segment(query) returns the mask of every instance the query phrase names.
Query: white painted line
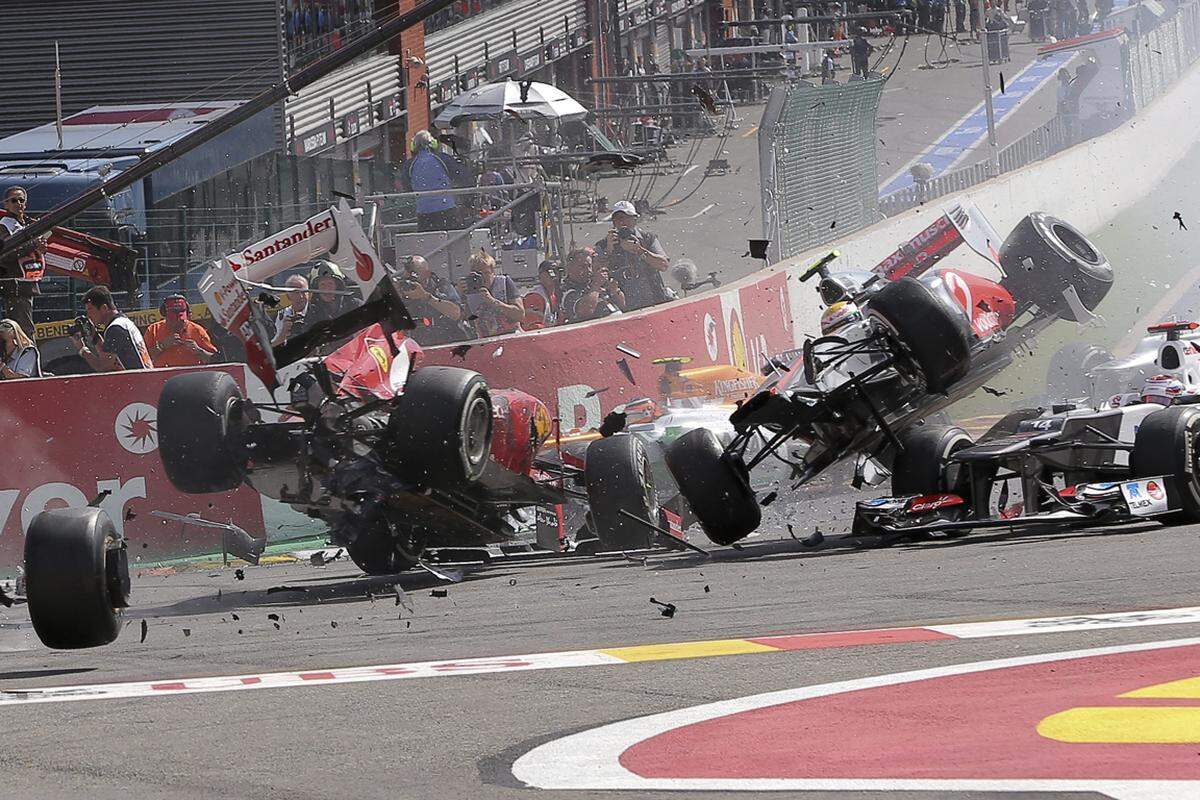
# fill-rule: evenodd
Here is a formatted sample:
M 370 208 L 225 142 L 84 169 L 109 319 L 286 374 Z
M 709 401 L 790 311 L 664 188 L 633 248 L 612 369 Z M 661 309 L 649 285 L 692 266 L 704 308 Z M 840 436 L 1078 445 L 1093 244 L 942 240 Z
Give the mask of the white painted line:
M 516 778 L 531 787 L 556 790 L 824 791 L 1099 792 L 1117 800 L 1181 800 L 1200 797 L 1200 781 L 1045 780 L 823 779 L 766 779 L 644 778 L 622 767 L 619 757 L 632 746 L 664 733 L 717 718 L 808 699 L 925 680 L 1071 659 L 1199 645 L 1200 638 L 1184 639 L 1034 655 L 925 669 L 760 694 L 617 722 L 546 743 L 515 760 L 512 771 Z
M 929 629 L 963 639 L 1077 631 L 1176 624 L 1200 623 L 1200 607 L 1183 608 L 1068 616 L 1037 619 L 1011 620 L 924 626 Z
M 167 678 L 158 680 L 26 689 L 6 689 L 0 686 L 0 706 L 26 704 L 143 697 L 280 688 L 293 688 L 394 680 L 531 671 L 566 668 L 606 666 L 694 657 L 715 657 L 704 650 L 705 642 L 687 642 L 647 647 L 614 648 L 365 666 L 321 668 L 265 673 L 200 677 Z M 1035 619 L 828 632 L 801 632 L 793 636 L 809 639 L 829 638 L 827 647 L 874 646 L 911 641 L 897 637 L 893 634 L 928 630 L 951 639 L 980 638 L 1200 622 L 1200 607 Z M 792 652 L 783 642 L 790 635 L 748 636 L 727 642 L 739 643 L 751 639 L 770 648 L 772 639 L 780 641 L 779 649 L 761 652 Z M 650 657 L 621 658 L 613 652 L 655 650 L 659 653 Z

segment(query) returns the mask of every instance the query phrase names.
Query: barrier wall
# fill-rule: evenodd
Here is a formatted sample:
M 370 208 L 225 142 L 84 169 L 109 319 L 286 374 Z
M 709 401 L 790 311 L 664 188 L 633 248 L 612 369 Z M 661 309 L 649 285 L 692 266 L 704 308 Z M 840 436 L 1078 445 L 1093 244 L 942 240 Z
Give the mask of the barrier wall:
M 194 512 L 211 521 L 233 521 L 257 536 L 264 527 L 260 496 L 248 487 L 221 494 L 187 495 L 176 491 L 165 476 L 158 451 L 157 404 L 162 385 L 172 376 L 189 370 L 174 369 L 7 381 L 0 387 L 0 428 L 5 432 L 2 487 L 0 491 L 0 572 L 10 573 L 23 559 L 23 535 L 34 515 L 47 508 L 85 505 L 106 489 L 112 492 L 101 505 L 130 540 L 130 563 L 220 551 L 220 531 L 165 521 L 149 514 L 156 509 L 184 515 Z M 226 370 L 244 387 L 246 370 L 242 364 L 200 368 Z
M 426 350 L 429 362 L 464 366 L 481 372 L 496 387 L 518 387 L 545 399 L 562 416 L 564 426 L 597 427 L 604 412 L 635 397 L 656 396 L 659 369 L 649 362 L 656 357 L 689 356 L 695 366 L 724 363 L 757 370 L 767 355 L 800 345 L 804 337 L 817 331 L 820 308 L 813 286 L 798 282 L 800 271 L 834 246 L 843 254 L 835 269 L 869 269 L 958 202 L 973 202 L 1005 234 L 1029 211 L 1044 210 L 1064 218 L 1086 231 L 1095 231 L 1150 192 L 1199 140 L 1196 122 L 1200 108 L 1200 68 L 1190 69 L 1173 89 L 1120 128 L 1040 162 L 864 229 L 840 242 L 799 255 L 730 285 L 665 306 L 574 326 L 494 338 L 474 343 L 464 355 L 450 345 Z M 961 249 L 946 264 L 987 272 L 988 264 Z M 638 359 L 616 349 L 622 343 L 641 353 Z

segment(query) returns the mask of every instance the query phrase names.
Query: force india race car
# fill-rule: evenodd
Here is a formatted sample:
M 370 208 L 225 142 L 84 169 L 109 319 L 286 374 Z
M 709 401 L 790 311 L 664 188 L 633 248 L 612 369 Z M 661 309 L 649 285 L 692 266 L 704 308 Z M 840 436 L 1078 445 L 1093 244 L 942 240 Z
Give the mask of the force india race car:
M 642 439 L 621 432 L 589 443 L 581 467 L 543 462 L 536 456 L 553 432 L 553 421 L 544 403 L 518 390 L 491 390 L 481 375 L 465 369 L 420 365 L 420 347 L 403 333 L 415 327 L 400 296 L 401 279 L 381 262 L 345 201 L 330 210 L 332 237 L 277 261 L 279 269 L 305 262 L 316 252 L 326 252 L 354 278 L 365 304 L 271 348 L 261 304 L 251 302 L 246 286 L 256 286 L 224 259 L 213 263 L 199 286 L 219 322 L 245 343 L 248 366 L 272 392 L 279 387 L 279 369 L 299 364 L 286 403 L 256 403 L 246 398 L 230 373 L 197 369 L 172 377 L 164 384 L 158 406 L 159 451 L 168 479 L 186 493 L 223 492 L 246 484 L 328 523 L 332 537 L 367 574 L 394 574 L 418 564 L 427 547 L 472 547 L 510 540 L 515 532 L 508 519 L 515 509 L 564 503 L 569 496 L 587 499 L 593 529 L 606 549 L 646 548 L 659 517 L 652 472 Z M 98 646 L 115 640 L 130 590 L 125 542 L 101 509 L 89 507 L 44 512 L 31 523 L 26 545 L 26 584 L 33 626 L 44 643 L 57 649 Z M 325 358 L 308 359 L 310 353 L 346 338 L 351 339 Z M 247 556 L 253 559 L 266 543 L 260 540 Z
M 729 545 L 754 531 L 762 517 L 749 473 L 770 457 L 784 462 L 791 468 L 794 489 L 850 454 L 858 457 L 855 486 L 890 471 L 895 495 L 923 492 L 909 466 L 906 433 L 927 417 L 970 394 L 1012 362 L 1013 355 L 1058 318 L 1086 322 L 1112 285 L 1112 269 L 1100 251 L 1070 224 L 1042 212 L 1026 215 L 996 251 L 1000 238 L 975 208 L 956 207 L 868 273 L 830 273 L 833 252 L 801 275 L 802 282 L 819 276 L 817 290 L 824 305 L 841 313 L 837 329 L 805 342 L 801 351 L 771 361 L 772 376 L 729 417 L 737 435 L 724 447 L 710 432 L 697 428 L 670 444 L 665 459 L 683 495 L 711 541 Z M 963 241 L 993 264 L 1003 277 L 995 282 L 963 270 L 932 267 Z
M 1013 411 L 975 444 L 960 427 L 929 425 L 909 430 L 903 459 L 911 492 L 857 503 L 853 531 L 856 535 L 880 536 L 884 542 L 920 534 L 962 535 L 973 529 L 1124 523 L 1152 516 L 1167 524 L 1200 522 L 1200 474 L 1197 470 L 1197 438 L 1200 434 L 1200 388 L 1196 381 L 1200 356 L 1179 334 L 1196 330 L 1197 323 L 1167 323 L 1149 328 L 1151 333 L 1167 335 L 1155 360 L 1160 371 L 1138 391 L 1116 395 L 1095 409 L 1067 403 L 1047 411 Z

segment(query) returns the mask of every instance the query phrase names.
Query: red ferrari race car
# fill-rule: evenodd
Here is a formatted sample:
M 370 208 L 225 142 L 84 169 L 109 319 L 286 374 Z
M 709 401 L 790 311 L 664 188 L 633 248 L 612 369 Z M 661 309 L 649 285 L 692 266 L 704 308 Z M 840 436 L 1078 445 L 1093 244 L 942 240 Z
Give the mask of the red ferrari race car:
M 223 492 L 246 484 L 328 523 L 331 536 L 367 574 L 394 574 L 417 565 L 427 548 L 481 546 L 511 540 L 517 532 L 509 520 L 516 509 L 564 504 L 569 496 L 588 500 L 593 529 L 605 550 L 648 547 L 659 512 L 646 446 L 635 436 L 620 433 L 589 443 L 582 468 L 537 458 L 555 429 L 545 404 L 518 389 L 491 390 L 480 373 L 451 367 L 421 365 L 421 348 L 403 332 L 415 327 L 400 297 L 401 281 L 364 243 L 355 246 L 356 272 L 367 296 L 365 304 L 272 348 L 262 326 L 263 310 L 249 300 L 245 283 L 225 260 L 214 263 L 200 286 L 217 318 L 247 344 L 248 364 L 270 389 L 279 388 L 278 369 L 298 364 L 284 403 L 257 403 L 247 398 L 228 372 L 198 371 L 170 377 L 160 395 L 157 420 L 160 456 L 171 484 L 187 493 Z M 128 605 L 129 581 L 125 545 L 102 510 L 85 508 L 45 512 L 32 523 L 26 549 L 26 582 L 32 620 L 41 640 L 56 649 L 94 646 L 112 642 L 120 628 L 120 609 Z M 245 556 L 254 560 L 266 541 L 243 542 Z M 324 358 L 309 358 L 310 353 L 351 337 Z M 346 220 L 341 241 L 353 241 L 351 223 Z
M 762 516 L 749 473 L 770 457 L 790 465 L 795 489 L 847 456 L 858 456 L 855 485 L 891 476 L 894 495 L 918 494 L 927 490 L 913 484 L 919 471 L 910 468 L 905 440 L 910 427 L 973 392 L 1011 363 L 1014 354 L 1058 318 L 1086 322 L 1112 285 L 1112 270 L 1102 253 L 1071 225 L 1047 214 L 1033 213 L 1022 219 L 997 252 L 993 244 L 1001 239 L 976 210 L 959 207 L 948 213 L 869 273 L 830 273 L 834 252 L 803 273 L 802 282 L 819 276 L 817 290 L 826 308 L 820 336 L 806 341 L 801 351 L 772 360 L 770 378 L 729 417 L 737 435 L 723 447 L 709 430 L 692 430 L 671 444 L 665 457 L 680 489 L 709 538 L 719 544 L 731 544 L 758 528 Z M 994 264 L 1002 276 L 997 282 L 961 269 L 932 268 L 934 264 L 964 241 Z

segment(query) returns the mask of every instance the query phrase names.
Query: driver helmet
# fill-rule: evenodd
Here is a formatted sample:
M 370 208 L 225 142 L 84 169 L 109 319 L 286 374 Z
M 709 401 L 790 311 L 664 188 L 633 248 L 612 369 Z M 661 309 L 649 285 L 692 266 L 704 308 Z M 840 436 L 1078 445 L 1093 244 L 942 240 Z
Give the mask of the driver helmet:
M 820 322 L 822 335 L 827 336 L 832 334 L 848 325 L 861 321 L 863 316 L 857 304 L 849 301 L 839 301 L 831 305 L 823 312 Z
M 345 275 L 339 266 L 331 261 L 323 259 L 319 259 L 314 262 L 309 274 L 308 281 L 310 287 L 315 287 L 318 280 L 325 277 L 333 277 L 339 282 L 339 288 L 344 288 L 346 284 L 346 279 Z
M 1142 390 L 1142 403 L 1153 403 L 1164 406 L 1169 406 L 1184 394 L 1185 386 L 1181 381 L 1169 375 L 1158 375 L 1148 379 Z

